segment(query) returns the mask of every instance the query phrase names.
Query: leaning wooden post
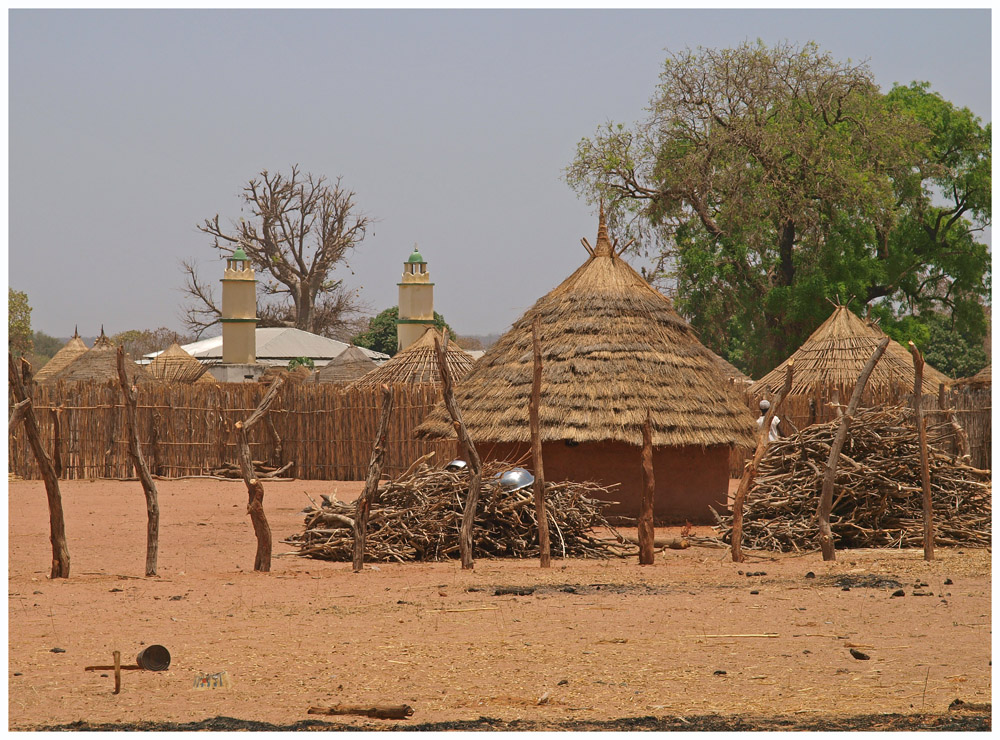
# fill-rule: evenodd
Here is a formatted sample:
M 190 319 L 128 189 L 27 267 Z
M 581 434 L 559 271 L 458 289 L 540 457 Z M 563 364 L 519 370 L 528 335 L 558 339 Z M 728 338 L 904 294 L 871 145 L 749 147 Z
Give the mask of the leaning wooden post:
M 653 466 L 652 427 L 650 412 L 647 408 L 647 416 L 642 429 L 643 444 L 641 456 L 642 464 L 642 486 L 638 524 L 639 565 L 650 565 L 654 563 L 654 523 L 653 516 L 655 484 Z
M 393 395 L 389 385 L 382 385 L 382 411 L 372 451 L 365 487 L 356 505 L 353 558 L 353 572 L 360 572 L 363 568 L 366 533 L 371 506 L 376 497 L 385 453 L 385 444 L 393 402 Z
M 913 360 L 915 373 L 913 398 L 914 420 L 918 432 L 919 458 L 922 488 L 923 528 L 923 539 L 924 559 L 930 561 L 934 559 L 934 547 L 933 542 L 934 532 L 926 428 L 926 420 L 922 406 L 922 385 L 924 361 L 919 351 L 911 340 L 908 344 Z
M 529 420 L 532 443 L 532 452 L 534 472 L 533 488 L 538 529 L 540 560 L 540 567 L 547 568 L 551 566 L 550 543 L 544 489 L 545 484 L 540 431 L 540 401 L 542 370 L 542 364 L 539 334 L 539 320 L 536 315 L 532 323 L 533 365 L 533 381 L 531 398 L 529 408 Z
M 446 354 L 448 342 L 448 334 L 445 330 L 443 346 L 436 336 L 434 340 L 442 382 L 442 389 L 445 405 L 453 421 L 457 437 L 461 443 L 471 473 L 469 490 L 464 509 L 459 539 L 460 556 L 463 569 L 474 569 L 473 550 L 473 527 L 481 484 L 482 470 L 481 460 L 467 431 L 454 395 L 453 382 L 446 360 Z
M 53 453 L 53 467 L 57 478 L 62 476 L 63 466 L 62 467 L 61 449 L 62 445 L 61 438 L 61 420 L 62 410 L 61 405 L 51 409 L 51 415 L 53 427 L 53 441 L 52 445 Z
M 241 471 L 248 493 L 248 510 L 257 540 L 257 548 L 254 565 L 254 571 L 269 572 L 271 563 L 272 537 L 263 507 L 264 488 L 255 475 L 246 431 L 265 414 L 282 384 L 284 379 L 278 378 L 270 386 L 257 408 L 245 421 L 237 421 L 235 427 Z
M 117 350 L 117 371 L 125 405 L 129 456 L 140 480 L 145 495 L 147 514 L 147 526 L 145 576 L 155 576 L 157 569 L 159 511 L 157 490 L 140 448 L 137 427 L 137 389 L 129 380 L 126 373 L 124 350 L 120 345 Z
M 761 428 L 758 433 L 758 442 L 752 459 L 745 467 L 738 489 L 734 498 L 731 551 L 733 562 L 743 562 L 744 558 L 741 547 L 742 540 L 743 508 L 747 494 L 752 486 L 757 470 L 769 443 L 770 427 L 779 406 L 789 394 L 791 389 L 793 373 L 793 359 L 787 362 L 784 384 L 780 392 L 764 416 Z
M 847 409 L 840 420 L 840 425 L 833 441 L 824 476 L 822 491 L 817 511 L 819 530 L 819 541 L 824 561 L 834 561 L 836 557 L 830 520 L 834 482 L 839 459 L 852 418 L 858 407 L 862 394 L 870 375 L 889 343 L 889 337 L 884 337 L 875 350 L 864 367 L 857 381 Z
M 58 481 L 50 458 L 44 448 L 34 409 L 26 389 L 31 387 L 32 379 L 30 364 L 21 357 L 21 372 L 19 372 L 13 357 L 9 352 L 9 379 L 14 395 L 16 404 L 14 413 L 18 414 L 17 405 L 26 402 L 22 413 L 25 430 L 44 482 L 48 501 L 50 524 L 50 540 L 52 547 L 52 565 L 49 578 L 68 578 L 70 571 L 70 558 L 66 539 L 64 517 Z

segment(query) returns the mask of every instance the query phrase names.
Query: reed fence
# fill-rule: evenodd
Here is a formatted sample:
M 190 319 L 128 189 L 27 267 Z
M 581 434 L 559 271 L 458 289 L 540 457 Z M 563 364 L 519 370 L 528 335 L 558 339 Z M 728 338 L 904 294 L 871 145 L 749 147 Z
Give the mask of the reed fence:
M 288 474 L 301 479 L 336 480 L 365 480 L 381 408 L 380 389 L 348 389 L 340 385 L 303 383 L 283 385 L 265 420 L 250 429 L 249 442 L 253 459 L 272 465 L 294 464 Z M 254 411 L 267 389 L 261 383 L 215 385 L 145 384 L 138 387 L 138 424 L 143 453 L 152 473 L 166 477 L 203 475 L 220 466 L 238 460 L 233 426 Z M 43 438 L 49 441 L 49 450 L 60 462 L 62 479 L 129 478 L 135 475 L 128 460 L 123 400 L 117 383 L 87 382 L 34 387 L 33 403 Z M 394 404 L 383 469 L 390 474 L 403 472 L 416 457 L 434 451 L 438 461 L 455 458 L 456 442 L 417 440 L 413 432 L 429 410 L 441 400 L 440 386 L 403 384 L 393 386 Z M 22 429 L 16 429 L 9 442 L 9 471 L 28 480 L 41 476 Z

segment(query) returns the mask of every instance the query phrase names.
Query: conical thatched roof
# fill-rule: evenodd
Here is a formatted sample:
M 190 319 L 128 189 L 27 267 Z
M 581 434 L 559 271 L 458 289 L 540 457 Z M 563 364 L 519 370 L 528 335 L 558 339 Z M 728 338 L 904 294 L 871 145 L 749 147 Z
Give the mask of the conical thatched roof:
M 81 354 L 51 378 L 50 382 L 66 381 L 70 382 L 96 380 L 101 382 L 108 381 L 118 381 L 117 362 L 117 348 L 105 335 L 102 326 L 102 332 L 92 348 Z M 152 379 L 145 368 L 138 366 L 126 355 L 126 374 L 131 382 L 148 382 Z
M 176 383 L 193 383 L 199 380 L 206 374 L 207 366 L 199 362 L 175 342 L 160 354 L 147 366 L 147 370 L 154 379 Z
M 432 327 L 426 330 L 420 339 L 393 357 L 383 365 L 370 372 L 351 384 L 351 388 L 364 387 L 377 387 L 382 384 L 405 383 L 441 383 L 434 341 L 436 336 L 440 343 L 443 339 L 440 332 Z M 453 379 L 456 383 L 468 375 L 475 362 L 469 355 L 452 342 L 449 342 L 446 360 Z
M 604 442 L 617 441 L 640 446 L 647 409 L 651 412 L 654 446 L 752 445 L 753 419 L 718 366 L 718 358 L 699 342 L 693 330 L 674 310 L 669 302 L 616 253 L 609 240 L 602 213 L 596 245 L 590 258 L 554 290 L 537 301 L 477 362 L 471 374 L 456 388 L 456 399 L 474 441 L 530 443 L 528 415 L 533 373 L 532 322 L 538 316 L 543 369 L 540 408 L 542 441 Z M 438 404 L 417 431 L 428 437 L 453 436 L 452 424 L 443 404 Z
M 853 388 L 863 368 L 879 343 L 885 336 L 881 329 L 857 316 L 845 306 L 838 306 L 830 317 L 793 354 L 793 383 L 790 396 L 812 395 L 817 388 Z M 913 360 L 909 351 L 897 342 L 891 341 L 873 371 L 866 386 L 866 395 L 882 398 L 891 397 L 898 398 L 913 391 L 914 375 Z M 751 394 L 755 396 L 773 395 L 780 391 L 784 381 L 786 361 L 751 386 Z M 926 363 L 923 369 L 923 393 L 937 394 L 940 383 L 950 384 L 952 380 Z M 842 402 L 847 404 L 848 398 L 842 398 Z
M 78 357 L 89 350 L 75 329 L 74 335 L 34 376 L 35 382 L 46 383 Z
M 345 350 L 341 354 L 329 361 L 327 365 L 319 369 L 313 377 L 314 382 L 333 383 L 349 383 L 376 369 L 376 363 L 358 347 L 352 345 Z

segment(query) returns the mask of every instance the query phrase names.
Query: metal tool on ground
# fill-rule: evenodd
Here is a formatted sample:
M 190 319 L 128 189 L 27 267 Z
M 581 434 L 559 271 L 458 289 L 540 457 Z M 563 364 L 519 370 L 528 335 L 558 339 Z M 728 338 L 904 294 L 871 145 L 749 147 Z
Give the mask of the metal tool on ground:
M 115 671 L 115 685 L 114 694 L 120 693 L 121 683 L 121 670 L 144 670 L 157 672 L 167 670 L 170 664 L 170 653 L 163 645 L 149 645 L 138 654 L 136 665 L 121 665 L 120 651 L 113 651 L 113 665 L 85 666 L 84 671 Z

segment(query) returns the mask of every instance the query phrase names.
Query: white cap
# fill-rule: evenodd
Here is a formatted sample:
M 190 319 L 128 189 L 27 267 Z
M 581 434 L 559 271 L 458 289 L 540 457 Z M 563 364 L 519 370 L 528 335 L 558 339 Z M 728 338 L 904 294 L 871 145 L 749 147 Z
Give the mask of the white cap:
M 770 407 L 770 403 L 769 401 L 765 399 L 760 401 L 759 408 L 763 411 L 767 411 Z

